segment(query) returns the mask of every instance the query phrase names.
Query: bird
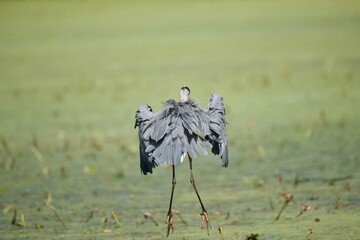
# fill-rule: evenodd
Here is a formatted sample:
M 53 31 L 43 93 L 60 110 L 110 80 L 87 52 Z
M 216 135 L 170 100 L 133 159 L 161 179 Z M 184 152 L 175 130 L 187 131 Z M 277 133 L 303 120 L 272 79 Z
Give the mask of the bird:
M 189 96 L 191 92 L 189 86 L 182 86 L 179 95 L 179 102 L 172 99 L 166 100 L 163 104 L 164 108 L 155 114 L 148 104 L 142 104 L 135 114 L 135 124 L 134 128 L 138 127 L 140 166 L 142 175 L 152 174 L 155 167 L 160 166 L 172 166 L 172 187 L 168 211 L 165 222 L 167 225 L 167 236 L 169 236 L 170 229 L 174 232 L 172 206 L 175 186 L 176 184 L 175 171 L 175 167 L 182 163 L 187 155 L 188 156 L 190 171 L 190 181 L 199 201 L 201 207 L 202 227 L 206 229 L 208 234 L 211 227 L 207 211 L 202 201 L 196 186 L 192 170 L 192 161 L 199 155 L 207 155 L 210 148 L 213 154 L 220 156 L 222 167 L 228 167 L 228 147 L 226 129 L 227 122 L 223 97 L 215 93 L 209 97 L 208 106 L 205 110 L 201 108 Z

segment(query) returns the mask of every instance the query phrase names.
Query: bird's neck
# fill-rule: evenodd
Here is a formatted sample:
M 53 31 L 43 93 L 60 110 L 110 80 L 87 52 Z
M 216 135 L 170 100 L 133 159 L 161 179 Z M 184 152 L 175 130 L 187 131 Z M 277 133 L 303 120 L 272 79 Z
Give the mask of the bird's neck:
M 188 94 L 182 93 L 180 93 L 180 102 L 186 102 L 190 99 L 189 98 Z

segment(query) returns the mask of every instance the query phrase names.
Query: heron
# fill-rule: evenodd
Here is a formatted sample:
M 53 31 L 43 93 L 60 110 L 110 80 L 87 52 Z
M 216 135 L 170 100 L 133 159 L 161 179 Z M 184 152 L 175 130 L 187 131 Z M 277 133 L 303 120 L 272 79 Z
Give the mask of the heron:
M 179 95 L 180 100 L 176 101 L 172 99 L 166 100 L 163 104 L 164 108 L 157 113 L 153 113 L 152 108 L 146 104 L 142 105 L 136 112 L 135 117 L 135 128 L 138 127 L 140 162 L 141 173 L 145 175 L 153 172 L 153 168 L 160 166 L 172 166 L 172 186 L 169 207 L 165 222 L 167 225 L 167 236 L 169 236 L 170 228 L 173 232 L 173 217 L 172 206 L 175 186 L 176 184 L 175 171 L 175 167 L 184 161 L 185 157 L 188 156 L 190 171 L 190 182 L 196 194 L 201 207 L 202 228 L 206 229 L 208 234 L 211 227 L 207 211 L 197 189 L 192 171 L 192 160 L 196 158 L 198 154 L 206 156 L 210 148 L 212 153 L 220 156 L 222 167 L 228 167 L 228 149 L 226 129 L 227 122 L 225 116 L 226 115 L 223 101 L 223 97 L 215 93 L 210 96 L 207 109 L 200 108 L 197 103 L 189 98 L 190 93 L 190 88 L 186 86 L 182 86 Z

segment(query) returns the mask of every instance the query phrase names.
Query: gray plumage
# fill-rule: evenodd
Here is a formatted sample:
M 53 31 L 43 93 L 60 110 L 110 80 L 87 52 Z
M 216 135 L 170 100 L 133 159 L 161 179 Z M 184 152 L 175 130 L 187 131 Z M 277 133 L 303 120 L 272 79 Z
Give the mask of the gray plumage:
M 135 128 L 139 127 L 140 168 L 143 174 L 152 173 L 152 169 L 157 166 L 168 165 L 179 165 L 186 153 L 192 158 L 196 158 L 198 154 L 207 155 L 207 149 L 211 148 L 212 153 L 216 155 L 220 155 L 223 167 L 228 167 L 228 152 L 226 130 L 225 110 L 222 97 L 216 94 L 212 94 L 209 98 L 208 108 L 204 110 L 197 106 L 195 102 L 188 98 L 182 99 L 179 103 L 171 99 L 164 102 L 164 109 L 154 114 L 149 105 L 142 105 L 137 111 L 135 117 Z

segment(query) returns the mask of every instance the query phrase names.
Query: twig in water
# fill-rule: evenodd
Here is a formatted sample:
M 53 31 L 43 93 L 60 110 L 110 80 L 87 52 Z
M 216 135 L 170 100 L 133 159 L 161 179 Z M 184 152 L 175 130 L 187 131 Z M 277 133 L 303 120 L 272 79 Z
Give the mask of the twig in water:
M 102 228 L 103 230 L 106 229 L 107 221 L 108 223 L 108 219 L 105 215 L 101 220 Z
M 286 188 L 284 185 L 283 181 L 283 177 L 281 173 L 277 172 L 278 173 L 275 173 L 274 177 L 275 177 L 280 185 L 280 186 L 284 192 Z
M 187 226 L 187 225 L 186 221 L 182 218 L 182 215 L 181 215 L 179 210 L 173 209 L 172 210 L 172 214 L 175 215 L 179 216 L 179 217 L 183 224 Z
M 283 196 L 285 200 L 284 203 L 277 216 L 275 219 L 275 221 L 279 219 L 283 211 L 287 206 L 293 199 L 293 195 L 290 193 L 283 193 L 282 196 Z
M 302 206 L 300 209 L 300 213 L 295 217 L 298 217 L 305 213 L 306 212 L 310 211 L 311 207 L 312 206 L 306 205 Z
M 43 156 L 40 151 L 36 146 L 32 145 L 31 147 L 30 145 L 30 148 L 32 152 L 35 156 L 37 159 L 38 160 L 41 162 L 43 162 L 43 158 L 44 160 Z
M 311 236 L 313 232 L 312 228 L 309 228 L 307 231 L 307 233 L 304 239 L 304 240 L 308 240 L 310 236 L 310 234 Z
M 8 156 L 8 160 L 6 161 L 5 166 L 6 171 L 10 171 L 14 169 L 16 163 L 16 159 L 14 158 L 12 153 L 8 145 L 6 138 L 1 135 L 0 134 L 1 143 L 5 151 Z
M 111 215 L 115 221 L 118 226 L 118 227 L 123 228 L 123 227 L 117 216 L 115 212 L 111 212 Z
M 155 220 L 150 212 L 145 212 L 144 215 L 145 219 L 149 219 L 156 225 L 154 226 L 158 226 L 158 224 Z
M 273 202 L 270 196 L 269 198 L 269 205 L 271 210 L 274 210 L 274 207 Z
M 13 216 L 11 222 L 12 225 L 15 225 L 21 227 L 26 227 L 25 215 L 22 212 L 20 215 L 20 220 L 17 219 L 17 208 L 14 206 L 10 206 L 13 210 Z
M 297 187 L 299 183 L 299 173 L 296 173 L 294 180 L 294 187 Z
M 53 211 L 55 215 L 58 220 L 59 221 L 60 221 L 64 228 L 65 227 L 67 226 L 65 224 L 58 214 L 56 208 L 51 205 L 52 198 L 51 193 L 48 193 L 48 198 L 44 201 L 44 205 L 46 206 Z
M 13 207 L 13 217 L 11 223 L 13 225 L 17 224 L 16 223 L 17 215 L 17 208 L 15 207 Z
M 8 156 L 12 156 L 11 150 L 10 149 L 8 145 L 8 143 L 5 137 L 4 137 L 0 135 L 1 143 L 6 152 Z
M 218 227 L 218 231 L 220 235 L 220 239 L 223 240 L 225 239 L 223 235 L 223 229 L 220 225 Z
M 88 222 L 93 218 L 94 214 L 97 210 L 98 209 L 92 209 L 88 217 L 84 222 L 87 223 Z
M 44 226 L 40 224 L 36 223 L 35 224 L 35 229 L 44 229 Z
M 20 215 L 20 221 L 19 221 L 15 224 L 20 227 L 26 227 L 25 215 L 22 213 Z

